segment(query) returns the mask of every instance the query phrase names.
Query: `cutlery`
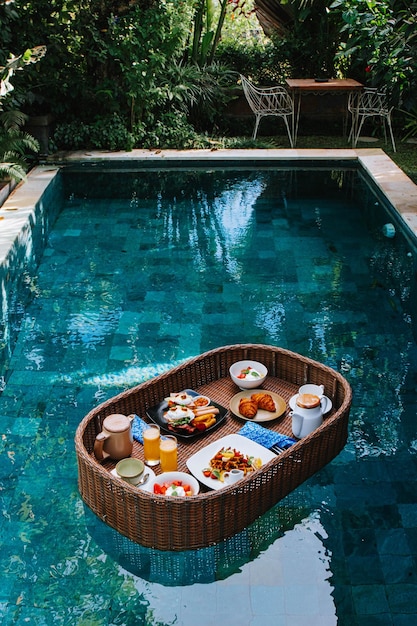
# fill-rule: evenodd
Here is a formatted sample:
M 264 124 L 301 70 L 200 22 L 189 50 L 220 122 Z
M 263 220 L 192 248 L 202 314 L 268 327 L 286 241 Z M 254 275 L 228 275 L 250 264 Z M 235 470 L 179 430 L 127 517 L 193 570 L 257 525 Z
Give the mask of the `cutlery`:
M 275 444 L 269 449 L 273 452 L 278 455 L 279 455 L 285 452 L 286 450 L 282 448 Z

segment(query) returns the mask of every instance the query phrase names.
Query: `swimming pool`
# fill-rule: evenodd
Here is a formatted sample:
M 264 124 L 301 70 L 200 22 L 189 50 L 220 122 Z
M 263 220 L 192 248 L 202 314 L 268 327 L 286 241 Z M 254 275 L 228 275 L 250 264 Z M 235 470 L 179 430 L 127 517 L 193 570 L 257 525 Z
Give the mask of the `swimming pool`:
M 15 328 L 0 403 L 2 427 L 1 483 L 1 563 L 0 614 L 5 624 L 212 624 L 226 620 L 231 624 L 414 624 L 417 614 L 416 560 L 417 545 L 415 385 L 417 368 L 413 322 L 414 250 L 409 234 L 386 238 L 382 226 L 396 216 L 382 212 L 382 203 L 349 163 L 320 181 L 317 170 L 252 166 L 203 168 L 189 172 L 183 163 L 173 174 L 149 166 L 139 174 L 126 165 L 91 174 L 97 165 L 74 166 L 48 190 L 48 211 L 56 207 L 56 220 L 43 253 L 40 241 L 49 227 L 38 217 L 39 237 L 30 238 L 40 264 L 36 271 L 25 256 L 25 307 L 15 299 L 13 322 Z M 224 544 L 194 553 L 165 554 L 132 545 L 103 524 L 83 506 L 77 491 L 73 436 L 80 419 L 94 404 L 207 348 L 244 341 L 279 344 L 336 367 L 350 380 L 354 391 L 349 442 L 341 455 L 247 530 Z M 363 207 L 351 202 L 352 197 L 365 199 Z

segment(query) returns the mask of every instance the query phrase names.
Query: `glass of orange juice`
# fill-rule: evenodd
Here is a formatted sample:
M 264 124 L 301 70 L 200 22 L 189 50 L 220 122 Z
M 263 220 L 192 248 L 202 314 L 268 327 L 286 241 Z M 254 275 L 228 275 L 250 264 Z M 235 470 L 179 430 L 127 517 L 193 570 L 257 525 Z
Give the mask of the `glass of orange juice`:
M 148 424 L 142 433 L 143 438 L 145 463 L 150 466 L 154 466 L 159 464 L 160 460 L 160 453 L 159 449 L 160 439 L 160 427 L 156 424 Z
M 161 468 L 162 472 L 177 471 L 177 438 L 172 435 L 163 435 L 160 440 L 159 448 Z

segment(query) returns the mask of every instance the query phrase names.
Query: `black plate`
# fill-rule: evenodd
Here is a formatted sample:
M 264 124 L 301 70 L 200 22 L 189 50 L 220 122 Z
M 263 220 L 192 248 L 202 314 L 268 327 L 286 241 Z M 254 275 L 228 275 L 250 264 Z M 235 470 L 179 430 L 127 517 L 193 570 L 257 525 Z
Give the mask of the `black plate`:
M 213 406 L 219 409 L 219 413 L 216 416 L 216 423 L 204 431 L 199 431 L 189 434 L 184 433 L 178 430 L 172 430 L 168 428 L 168 423 L 163 414 L 168 410 L 168 402 L 164 400 L 154 407 L 148 408 L 147 413 L 148 417 L 155 423 L 159 425 L 161 430 L 167 433 L 172 434 L 182 439 L 188 439 L 203 436 L 215 429 L 223 422 L 226 416 L 227 409 L 213 401 L 210 402 L 210 406 Z M 190 389 L 186 389 L 185 391 L 188 395 L 196 397 L 202 394 Z
M 315 82 L 320 83 L 325 83 L 329 82 L 329 79 L 327 78 L 323 78 L 317 77 L 319 78 L 315 78 Z

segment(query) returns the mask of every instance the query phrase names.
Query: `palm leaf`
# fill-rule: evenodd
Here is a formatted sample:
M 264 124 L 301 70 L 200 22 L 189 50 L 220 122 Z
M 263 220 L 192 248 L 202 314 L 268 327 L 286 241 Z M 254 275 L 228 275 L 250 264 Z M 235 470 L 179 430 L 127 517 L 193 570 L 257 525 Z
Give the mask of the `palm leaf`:
M 10 178 L 18 182 L 26 179 L 26 171 L 24 166 L 19 163 L 13 162 L 0 162 L 0 178 L 6 178 L 4 179 Z

